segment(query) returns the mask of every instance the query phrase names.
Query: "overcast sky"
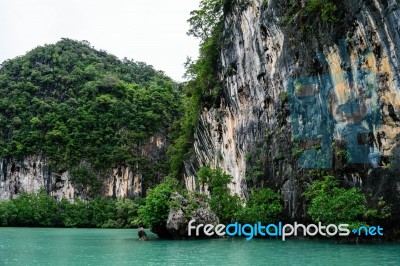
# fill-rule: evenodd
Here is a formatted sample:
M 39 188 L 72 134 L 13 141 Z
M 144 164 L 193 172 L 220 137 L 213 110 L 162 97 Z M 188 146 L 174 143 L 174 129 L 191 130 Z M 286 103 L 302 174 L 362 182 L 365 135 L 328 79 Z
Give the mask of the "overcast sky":
M 0 62 L 23 54 L 37 46 L 56 42 L 63 37 L 79 40 L 87 40 L 97 49 L 102 49 L 121 58 L 125 57 L 139 61 L 145 62 L 164 72 L 176 80 L 181 81 L 184 71 L 183 63 L 188 55 L 196 59 L 198 49 L 198 41 L 192 37 L 187 36 L 188 25 L 187 21 L 190 11 L 198 8 L 199 0 L 33 0 L 0 0 Z

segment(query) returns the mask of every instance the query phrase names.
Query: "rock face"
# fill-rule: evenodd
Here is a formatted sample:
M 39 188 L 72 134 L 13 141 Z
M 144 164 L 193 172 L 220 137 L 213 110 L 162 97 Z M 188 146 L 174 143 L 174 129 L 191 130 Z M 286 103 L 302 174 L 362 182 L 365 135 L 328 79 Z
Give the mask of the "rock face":
M 142 227 L 138 229 L 138 234 L 139 240 L 144 241 L 150 240 L 149 239 L 146 233 Z
M 0 159 L 0 200 L 15 198 L 19 193 L 24 192 L 32 193 L 39 191 L 40 188 L 45 188 L 49 194 L 59 200 L 65 198 L 73 202 L 75 198 L 81 198 L 85 199 L 90 197 L 90 188 L 73 183 L 69 169 L 61 171 L 54 172 L 49 165 L 49 161 L 45 156 L 37 155 L 25 156 L 22 160 L 8 159 Z M 100 192 L 101 196 L 110 197 L 135 197 L 142 196 L 148 185 L 144 182 L 149 172 L 144 163 L 137 163 L 135 167 L 120 166 L 101 172 L 96 172 L 96 178 L 100 183 Z M 141 155 L 147 160 L 147 164 L 153 166 L 162 163 L 165 159 L 165 153 L 168 143 L 165 137 L 161 134 L 152 136 L 141 148 Z M 160 176 L 156 177 L 152 176 L 158 182 L 157 178 L 161 178 L 165 173 L 151 173 Z
M 188 223 L 192 220 L 196 221 L 191 225 L 195 226 L 201 224 L 213 224 L 214 226 L 219 223 L 219 219 L 211 209 L 206 200 L 200 197 L 193 195 L 189 195 L 190 199 L 184 197 L 178 193 L 174 193 L 171 197 L 171 199 L 174 203 L 174 207 L 171 208 L 169 214 L 167 222 L 164 228 L 153 228 L 152 231 L 157 234 L 161 237 L 168 238 L 178 239 L 201 238 L 206 236 L 202 234 L 197 237 L 193 231 L 191 236 L 188 235 Z
M 234 1 L 230 11 L 225 15 L 222 48 L 220 55 L 221 69 L 219 75 L 223 85 L 222 99 L 214 107 L 204 108 L 200 115 L 199 125 L 195 133 L 194 152 L 192 158 L 185 163 L 185 185 L 192 190 L 200 190 L 195 173 L 202 166 L 219 167 L 233 176 L 231 191 L 245 197 L 249 186 L 260 186 L 267 185 L 279 191 L 284 198 L 286 211 L 289 219 L 301 219 L 305 214 L 302 193 L 312 178 L 308 169 L 321 169 L 340 178 L 344 184 L 362 187 L 364 191 L 372 196 L 371 205 L 380 196 L 397 206 L 400 198 L 399 150 L 400 144 L 400 76 L 399 68 L 400 50 L 400 5 L 397 0 L 377 1 L 335 1 L 343 15 L 338 25 L 324 21 L 316 15 L 303 16 L 293 11 L 304 7 L 307 1 L 250 0 L 246 1 Z M 393 215 L 399 215 L 398 208 L 393 208 Z M 297 1 L 298 8 L 290 8 Z

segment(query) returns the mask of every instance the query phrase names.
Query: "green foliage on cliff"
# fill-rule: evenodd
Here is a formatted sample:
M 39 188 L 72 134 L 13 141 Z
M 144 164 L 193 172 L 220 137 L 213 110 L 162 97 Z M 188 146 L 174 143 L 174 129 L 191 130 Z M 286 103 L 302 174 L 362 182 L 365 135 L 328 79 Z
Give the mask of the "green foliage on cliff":
M 283 22 L 288 26 L 298 14 L 301 19 L 307 23 L 303 24 L 302 22 L 300 26 L 306 26 L 307 30 L 312 30 L 316 28 L 318 22 L 323 22 L 331 24 L 336 24 L 339 22 L 341 13 L 340 4 L 337 2 L 329 0 L 308 0 L 303 9 L 303 1 L 293 0 L 287 2 L 287 6 L 286 11 L 283 17 Z
M 0 156 L 17 158 L 27 154 L 42 153 L 50 158 L 52 165 L 60 169 L 65 169 L 78 164 L 83 160 L 88 162 L 97 169 L 104 169 L 115 165 L 133 163 L 141 156 L 136 146 L 153 133 L 169 128 L 178 113 L 180 102 L 180 94 L 172 80 L 150 66 L 125 59 L 122 61 L 103 51 L 94 50 L 87 42 L 79 42 L 67 39 L 63 39 L 56 44 L 39 47 L 29 52 L 24 56 L 6 61 L 1 65 L 0 74 Z
M 145 205 L 141 206 L 139 210 L 139 220 L 149 227 L 165 226 L 170 210 L 176 208 L 180 208 L 181 203 L 179 199 L 171 200 L 171 195 L 175 192 L 177 192 L 188 200 L 188 204 L 185 208 L 185 214 L 188 219 L 196 209 L 200 207 L 199 202 L 207 201 L 211 209 L 218 217 L 220 222 L 224 224 L 228 224 L 234 221 L 238 221 L 242 223 L 275 222 L 281 218 L 283 208 L 280 195 L 268 188 L 256 189 L 252 191 L 248 200 L 243 208 L 241 199 L 236 195 L 230 195 L 228 185 L 232 180 L 232 176 L 225 173 L 220 169 L 213 169 L 206 167 L 202 167 L 198 172 L 199 182 L 209 190 L 209 196 L 201 194 L 190 192 L 181 188 L 176 179 L 168 179 L 154 188 L 149 190 L 148 194 L 145 200 Z
M 86 191 L 85 195 L 89 195 L 93 197 L 97 195 L 101 186 L 101 183 L 96 176 L 92 168 L 86 165 L 81 165 L 79 166 L 73 167 L 71 170 L 71 181 L 78 190 L 88 190 L 90 191 Z
M 260 221 L 271 223 L 276 222 L 281 218 L 283 209 L 280 195 L 268 188 L 258 189 L 252 190 L 247 201 L 245 203 L 243 208 L 240 198 L 236 195 L 230 195 L 228 185 L 233 177 L 225 173 L 220 169 L 212 169 L 204 167 L 199 170 L 198 174 L 200 183 L 207 185 L 210 193 L 209 202 L 211 208 L 219 218 L 221 222 L 226 224 L 236 220 L 242 223 L 248 223 L 252 224 Z
M 38 194 L 21 193 L 16 199 L 10 200 L 0 201 L 0 226 L 24 226 L 47 227 L 79 227 L 112 228 L 129 228 L 137 226 L 136 222 L 138 219 L 138 212 L 139 206 L 143 204 L 141 199 L 129 200 L 131 199 L 107 199 L 99 197 L 85 202 L 77 199 L 75 203 L 71 203 L 65 199 L 58 201 L 51 197 L 42 189 Z
M 308 213 L 314 222 L 321 222 L 327 224 L 331 223 L 336 224 L 341 223 L 356 224 L 360 222 L 366 212 L 366 199 L 362 192 L 357 188 L 351 188 L 347 189 L 339 187 L 336 179 L 332 176 L 325 176 L 323 180 L 314 181 L 311 187 L 303 194 L 310 203 Z
M 305 198 L 309 201 L 310 205 L 308 209 L 308 213 L 314 222 L 321 222 L 327 224 L 331 223 L 335 224 L 342 223 L 347 223 L 355 228 L 361 224 L 365 224 L 369 222 L 374 222 L 386 219 L 391 216 L 391 209 L 382 198 L 378 199 L 378 203 L 376 208 L 367 209 L 367 201 L 365 196 L 360 189 L 352 187 L 348 189 L 339 187 L 338 182 L 333 176 L 326 176 L 321 180 L 315 181 L 304 193 Z
M 337 23 L 338 21 L 338 8 L 336 4 L 329 0 L 309 0 L 306 5 L 306 10 L 311 14 L 315 14 L 320 15 L 323 21 L 333 23 Z
M 191 27 L 187 34 L 197 37 L 201 39 L 199 58 L 194 62 L 189 59 L 186 65 L 187 69 L 186 76 L 189 80 L 185 85 L 184 116 L 175 126 L 180 134 L 176 138 L 169 152 L 170 156 L 171 176 L 175 177 L 179 175 L 183 167 L 183 160 L 187 158 L 191 147 L 194 131 L 198 123 L 198 119 L 200 111 L 203 106 L 209 107 L 214 105 L 217 101 L 222 91 L 220 82 L 217 75 L 219 66 L 222 34 L 222 25 L 223 13 L 230 1 L 224 0 L 202 0 L 200 3 L 200 9 L 191 12 L 191 17 L 188 21 Z
M 237 219 L 240 223 L 245 223 L 254 224 L 259 222 L 268 223 L 277 223 L 282 216 L 283 207 L 281 202 L 281 198 L 279 194 L 268 188 L 264 188 L 262 189 L 256 189 L 251 191 L 249 198 L 244 208 L 240 209 L 236 215 Z
M 179 190 L 179 186 L 177 180 L 169 178 L 163 182 L 152 189 L 149 189 L 145 200 L 145 204 L 139 208 L 139 212 L 140 221 L 144 223 L 147 227 L 151 227 L 159 225 L 164 225 L 167 221 L 170 208 L 170 196 L 175 192 Z
M 191 12 L 190 14 L 191 16 L 189 20 L 188 20 L 190 27 L 188 34 L 201 39 L 203 41 L 209 39 L 217 25 L 220 22 L 223 15 L 223 8 L 227 0 L 201 0 L 200 3 L 200 8 Z
M 237 195 L 230 195 L 229 192 L 228 185 L 231 181 L 232 177 L 224 172 L 220 169 L 212 169 L 204 167 L 199 170 L 198 175 L 200 183 L 207 185 L 210 193 L 209 203 L 211 208 L 219 218 L 221 222 L 227 224 L 231 222 L 235 218 L 236 214 L 241 208 L 240 199 Z

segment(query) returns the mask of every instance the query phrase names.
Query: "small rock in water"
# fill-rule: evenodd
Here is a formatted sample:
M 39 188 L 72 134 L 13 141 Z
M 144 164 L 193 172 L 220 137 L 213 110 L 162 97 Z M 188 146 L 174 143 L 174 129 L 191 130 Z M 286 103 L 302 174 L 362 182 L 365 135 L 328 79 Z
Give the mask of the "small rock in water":
M 190 196 L 186 198 L 178 193 L 176 192 L 171 195 L 170 200 L 179 203 L 179 207 L 170 208 L 168 219 L 166 225 L 166 229 L 169 234 L 175 239 L 202 238 L 209 237 L 205 235 L 194 236 L 188 237 L 188 223 L 192 220 L 197 221 L 192 225 L 207 224 L 212 224 L 214 225 L 219 224 L 219 220 L 215 213 L 211 209 L 209 205 L 205 199 L 194 195 L 193 194 L 191 199 L 189 198 Z M 194 201 L 196 205 L 196 209 L 192 210 L 193 203 L 190 201 Z M 187 214 L 191 214 L 189 218 Z M 157 235 L 161 238 L 160 234 Z
M 138 232 L 139 240 L 145 241 L 150 239 L 148 237 L 146 233 L 147 232 L 145 232 L 143 227 L 141 227 L 138 229 Z

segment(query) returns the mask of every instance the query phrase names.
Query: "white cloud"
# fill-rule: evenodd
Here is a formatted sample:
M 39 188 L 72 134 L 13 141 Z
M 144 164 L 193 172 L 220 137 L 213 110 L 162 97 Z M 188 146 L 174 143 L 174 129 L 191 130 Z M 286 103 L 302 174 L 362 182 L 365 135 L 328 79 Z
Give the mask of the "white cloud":
M 97 49 L 103 49 L 121 58 L 125 57 L 153 65 L 157 69 L 162 70 L 176 80 L 181 80 L 184 72 L 183 64 L 187 56 L 197 57 L 198 41 L 192 37 L 187 36 L 188 25 L 186 21 L 189 17 L 190 11 L 198 8 L 199 0 L 45 0 L 0 0 L 0 31 L 1 35 L 0 48 L 0 62 L 25 53 L 35 47 L 48 43 L 55 43 L 63 37 L 79 40 L 87 40 Z

